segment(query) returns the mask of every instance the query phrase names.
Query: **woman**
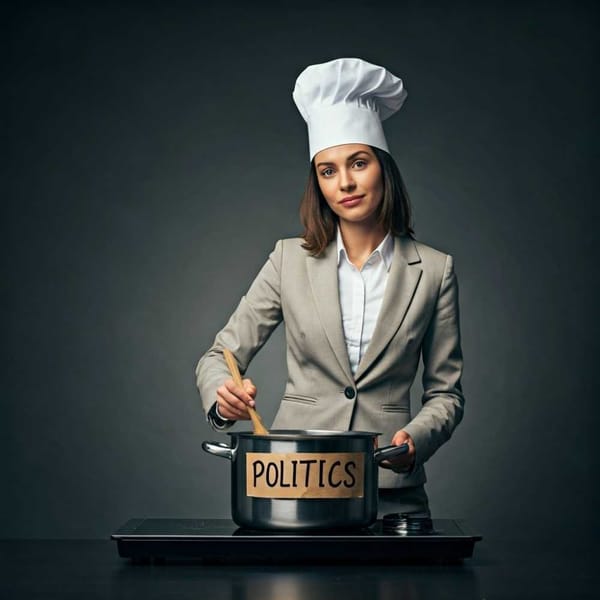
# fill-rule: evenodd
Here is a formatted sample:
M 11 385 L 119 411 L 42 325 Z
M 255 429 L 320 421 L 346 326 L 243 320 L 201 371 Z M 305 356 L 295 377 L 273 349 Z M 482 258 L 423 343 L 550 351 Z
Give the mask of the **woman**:
M 401 80 L 381 67 L 351 57 L 307 67 L 297 79 L 293 97 L 308 126 L 311 168 L 300 211 L 304 232 L 302 237 L 280 240 L 230 319 L 196 367 L 197 383 L 210 424 L 216 429 L 226 429 L 238 420 L 248 419 L 247 406 L 254 406 L 257 390 L 250 379 L 244 379 L 244 390 L 237 387 L 229 376 L 221 351 L 226 347 L 233 351 L 242 373 L 282 319 L 286 328 L 288 378 L 285 393 L 272 427 L 276 429 L 322 429 L 380 431 L 382 444 L 408 444 L 409 452 L 386 464 L 379 478 L 379 515 L 388 512 L 429 513 L 424 463 L 450 436 L 462 418 L 464 402 L 460 379 L 462 373 L 457 284 L 452 257 L 414 240 L 410 208 L 403 181 L 388 149 L 380 121 L 397 112 L 407 95 Z M 422 409 L 411 419 L 410 391 L 421 355 L 424 363 Z

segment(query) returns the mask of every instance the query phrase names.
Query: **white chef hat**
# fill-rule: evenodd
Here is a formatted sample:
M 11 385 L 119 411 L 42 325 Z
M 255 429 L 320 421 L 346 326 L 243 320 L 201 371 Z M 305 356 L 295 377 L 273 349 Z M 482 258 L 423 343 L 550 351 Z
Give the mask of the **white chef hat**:
M 358 58 L 340 58 L 331 61 L 306 67 L 298 77 L 292 95 L 298 109 L 308 126 L 310 161 L 320 150 L 336 145 L 350 143 L 362 143 L 377 147 L 389 152 L 381 122 L 399 110 L 407 95 L 402 80 L 390 73 L 385 68 L 370 63 Z

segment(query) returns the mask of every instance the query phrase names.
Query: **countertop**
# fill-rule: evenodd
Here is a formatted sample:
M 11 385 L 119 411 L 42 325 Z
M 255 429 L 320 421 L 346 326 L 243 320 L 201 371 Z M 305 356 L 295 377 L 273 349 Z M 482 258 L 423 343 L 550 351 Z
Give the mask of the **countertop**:
M 566 545 L 531 539 L 491 539 L 484 535 L 484 539 L 476 544 L 473 558 L 465 560 L 462 564 L 338 565 L 208 565 L 195 562 L 137 565 L 118 556 L 116 542 L 109 540 L 0 540 L 0 598 L 7 600 L 15 598 L 144 598 L 188 598 L 212 600 L 252 599 L 257 600 L 317 600 L 324 598 L 388 600 L 453 599 L 580 599 L 596 598 L 600 587 L 599 551 L 591 538 L 587 543 Z

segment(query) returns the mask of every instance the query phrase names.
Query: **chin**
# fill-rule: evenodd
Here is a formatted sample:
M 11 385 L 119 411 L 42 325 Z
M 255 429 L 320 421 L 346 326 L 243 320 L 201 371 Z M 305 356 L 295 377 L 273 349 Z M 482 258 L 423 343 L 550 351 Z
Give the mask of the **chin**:
M 373 226 L 375 226 L 376 221 L 372 213 L 367 214 L 351 215 L 340 216 L 340 220 L 343 220 L 347 222 L 354 223 L 372 222 Z

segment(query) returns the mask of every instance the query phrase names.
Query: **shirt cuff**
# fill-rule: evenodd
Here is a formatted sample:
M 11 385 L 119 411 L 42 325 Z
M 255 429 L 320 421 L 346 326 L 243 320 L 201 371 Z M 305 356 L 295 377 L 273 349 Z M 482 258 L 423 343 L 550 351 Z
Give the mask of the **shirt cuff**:
M 207 415 L 207 419 L 214 428 L 218 430 L 223 430 L 227 429 L 232 426 L 235 422 L 235 420 L 226 419 L 219 414 L 217 406 L 217 402 L 215 402 L 208 411 Z

